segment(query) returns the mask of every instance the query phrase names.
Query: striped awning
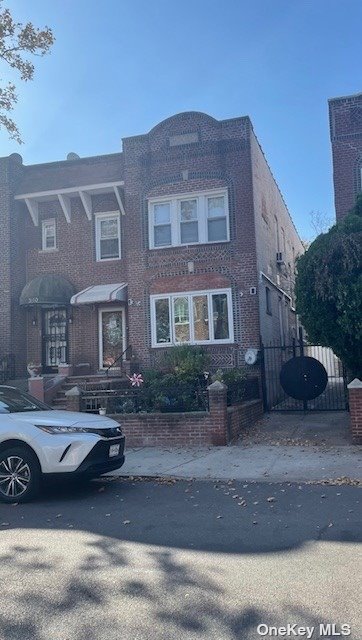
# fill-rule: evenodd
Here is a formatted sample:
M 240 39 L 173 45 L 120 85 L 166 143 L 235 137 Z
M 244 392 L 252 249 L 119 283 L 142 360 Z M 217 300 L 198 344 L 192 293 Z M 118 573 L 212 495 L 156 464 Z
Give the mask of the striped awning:
M 92 304 L 116 302 L 127 302 L 127 283 L 119 283 L 117 284 L 112 284 L 96 285 L 90 286 L 72 296 L 70 301 L 72 305 Z

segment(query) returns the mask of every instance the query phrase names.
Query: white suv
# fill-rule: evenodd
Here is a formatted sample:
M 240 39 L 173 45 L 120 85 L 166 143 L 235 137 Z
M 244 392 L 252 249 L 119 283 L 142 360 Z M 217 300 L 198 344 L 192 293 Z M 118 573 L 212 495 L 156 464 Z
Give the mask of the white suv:
M 122 466 L 124 462 L 124 449 L 125 441 L 120 425 L 112 419 L 91 414 L 54 410 L 43 403 L 13 387 L 0 385 L 0 500 L 11 503 L 28 501 L 36 496 L 41 486 L 42 478 L 53 477 L 69 477 L 82 475 L 90 478 L 98 476 Z

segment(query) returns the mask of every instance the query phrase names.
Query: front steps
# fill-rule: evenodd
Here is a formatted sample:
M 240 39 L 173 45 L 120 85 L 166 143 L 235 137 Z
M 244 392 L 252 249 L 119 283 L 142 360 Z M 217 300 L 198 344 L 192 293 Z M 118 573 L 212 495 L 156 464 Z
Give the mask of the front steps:
M 129 387 L 129 381 L 124 377 L 116 377 L 115 375 L 107 376 L 103 374 L 93 375 L 71 376 L 65 379 L 58 391 L 52 402 L 52 409 L 65 410 L 67 409 L 67 399 L 65 395 L 66 392 L 75 386 L 79 387 L 85 391 L 98 391 L 110 389 L 120 389 Z

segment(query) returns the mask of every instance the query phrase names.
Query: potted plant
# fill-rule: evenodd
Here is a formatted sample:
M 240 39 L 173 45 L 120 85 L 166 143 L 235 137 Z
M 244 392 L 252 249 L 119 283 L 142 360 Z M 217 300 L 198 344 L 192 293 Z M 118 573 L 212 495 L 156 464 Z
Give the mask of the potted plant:
M 42 365 L 38 363 L 30 362 L 27 365 L 27 369 L 28 373 L 31 378 L 35 377 L 40 376 L 40 375 L 42 371 Z

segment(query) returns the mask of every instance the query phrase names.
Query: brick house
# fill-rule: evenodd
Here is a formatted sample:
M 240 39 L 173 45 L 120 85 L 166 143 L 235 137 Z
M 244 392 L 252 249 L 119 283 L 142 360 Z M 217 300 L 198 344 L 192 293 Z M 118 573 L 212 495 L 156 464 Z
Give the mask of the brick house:
M 165 348 L 185 342 L 206 345 L 214 366 L 231 367 L 243 363 L 246 349 L 260 347 L 260 335 L 265 342 L 289 340 L 296 333 L 297 321 L 294 309 L 293 290 L 295 259 L 304 249 L 254 132 L 248 116 L 221 121 L 199 112 L 176 114 L 155 126 L 149 133 L 124 139 L 122 153 L 80 159 L 72 152 L 65 161 L 25 166 L 17 153 L 0 160 L 0 283 L 2 304 L 0 310 L 0 355 L 14 353 L 18 377 L 24 374 L 27 361 L 42 363 L 44 372 L 54 372 L 62 361 L 73 364 L 75 373 L 107 368 L 129 345 L 141 368 L 156 365 Z
M 351 96 L 334 98 L 329 100 L 330 135 L 332 146 L 334 188 L 336 216 L 337 222 L 341 220 L 355 204 L 357 194 L 362 191 L 362 92 Z

